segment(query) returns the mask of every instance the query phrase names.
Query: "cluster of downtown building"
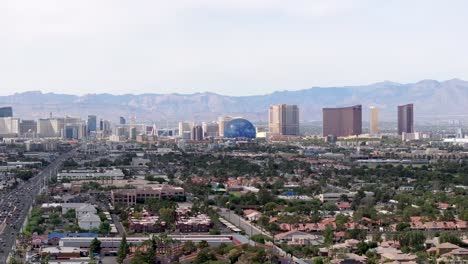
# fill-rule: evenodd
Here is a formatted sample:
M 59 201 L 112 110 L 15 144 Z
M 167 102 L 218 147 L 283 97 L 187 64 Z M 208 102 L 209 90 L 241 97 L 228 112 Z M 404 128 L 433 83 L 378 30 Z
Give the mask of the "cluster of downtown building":
M 199 141 L 211 138 L 224 138 L 251 139 L 259 137 L 284 136 L 300 136 L 299 123 L 299 109 L 297 105 L 277 104 L 269 106 L 268 117 L 269 123 L 267 129 L 258 129 L 248 120 L 242 117 L 220 116 L 217 121 L 200 123 L 190 122 L 179 122 L 178 128 L 158 128 L 154 125 L 150 126 L 146 124 L 138 123 L 135 117 L 130 118 L 128 123 L 125 117 L 120 117 L 118 124 L 112 124 L 108 120 L 100 119 L 95 115 L 89 115 L 86 120 L 74 117 L 53 117 L 51 113 L 48 118 L 43 118 L 36 120 L 23 120 L 17 117 L 13 117 L 13 109 L 9 107 L 0 108 L 0 136 L 4 138 L 8 137 L 35 138 L 59 138 L 69 140 L 78 140 L 86 138 L 101 139 L 108 139 L 112 141 L 123 141 L 127 140 L 140 141 L 151 141 L 161 137 L 176 137 L 187 140 Z M 348 107 L 334 108 L 323 108 L 323 136 L 329 138 L 357 136 L 362 134 L 362 105 L 357 105 Z M 413 104 L 398 106 L 398 133 L 405 138 L 414 134 Z M 370 135 L 379 135 L 379 109 L 375 107 L 370 107 Z
M 42 118 L 35 120 L 26 120 L 14 116 L 12 107 L 0 107 L 0 137 L 5 138 L 56 138 L 68 140 L 79 140 L 87 138 L 98 139 L 108 139 L 112 141 L 134 140 L 139 141 L 148 141 L 160 137 L 177 137 L 190 140 L 200 141 L 205 139 L 218 137 L 242 139 L 253 139 L 259 135 L 274 134 L 299 136 L 299 110 L 297 105 L 271 105 L 269 114 L 270 122 L 269 131 L 260 131 L 247 119 L 240 117 L 220 116 L 216 122 L 204 122 L 198 124 L 194 122 L 180 122 L 177 128 L 157 128 L 156 125 L 149 126 L 143 123 L 138 123 L 135 117 L 130 118 L 128 123 L 125 117 L 120 117 L 118 124 L 112 124 L 109 120 L 99 119 L 97 115 L 88 115 L 86 120 L 78 117 L 56 117 L 51 115 L 47 118 Z

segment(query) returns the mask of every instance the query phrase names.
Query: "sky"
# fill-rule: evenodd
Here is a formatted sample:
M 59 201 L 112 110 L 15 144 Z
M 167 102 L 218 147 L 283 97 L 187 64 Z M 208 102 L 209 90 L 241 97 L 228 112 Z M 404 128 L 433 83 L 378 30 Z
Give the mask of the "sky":
M 387 80 L 405 83 L 416 82 L 423 79 L 445 80 L 455 78 L 468 79 L 468 31 L 466 16 L 468 1 L 458 0 L 287 0 L 174 0 L 170 1 L 148 0 L 40 0 L 1 0 L 0 5 L 0 95 L 33 90 L 70 94 L 107 93 L 117 94 L 213 92 L 228 95 L 245 95 L 264 94 L 280 90 L 298 90 L 318 86 L 362 85 Z

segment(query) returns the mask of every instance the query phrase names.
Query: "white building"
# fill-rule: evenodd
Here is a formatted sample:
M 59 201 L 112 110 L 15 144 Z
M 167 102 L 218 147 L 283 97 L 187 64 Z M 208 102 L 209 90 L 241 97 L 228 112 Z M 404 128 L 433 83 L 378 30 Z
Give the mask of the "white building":
M 86 230 L 90 230 L 99 228 L 101 221 L 98 215 L 90 213 L 88 213 L 79 217 L 78 218 L 78 224 L 80 228 L 81 229 Z
M 78 218 L 84 215 L 89 214 L 96 214 L 97 212 L 96 208 L 93 205 L 85 203 L 63 203 L 61 204 L 62 210 L 62 214 L 64 214 L 68 211 L 72 209 L 74 209 L 76 214 L 77 219 Z
M 20 120 L 19 118 L 9 117 L 3 117 L 5 118 L 0 118 L 0 135 L 3 136 L 18 136 L 19 134 Z
M 63 178 L 66 178 L 72 180 L 78 180 L 101 179 L 106 179 L 121 180 L 125 176 L 122 170 L 114 168 L 115 169 L 103 170 L 105 171 L 87 170 L 78 170 L 62 171 L 61 173 L 57 174 L 57 178 L 60 182 Z

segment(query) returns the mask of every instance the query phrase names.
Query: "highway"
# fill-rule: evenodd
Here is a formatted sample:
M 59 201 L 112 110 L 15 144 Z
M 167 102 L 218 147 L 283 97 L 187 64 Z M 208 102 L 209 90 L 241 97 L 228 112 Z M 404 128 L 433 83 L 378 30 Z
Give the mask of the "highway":
M 7 263 L 8 256 L 14 252 L 16 239 L 21 230 L 24 223 L 34 203 L 35 199 L 47 186 L 47 182 L 54 173 L 62 166 L 63 162 L 76 154 L 78 150 L 78 147 L 66 153 L 61 155 L 35 176 L 27 181 L 20 183 L 15 189 L 9 190 L 0 194 L 0 263 Z

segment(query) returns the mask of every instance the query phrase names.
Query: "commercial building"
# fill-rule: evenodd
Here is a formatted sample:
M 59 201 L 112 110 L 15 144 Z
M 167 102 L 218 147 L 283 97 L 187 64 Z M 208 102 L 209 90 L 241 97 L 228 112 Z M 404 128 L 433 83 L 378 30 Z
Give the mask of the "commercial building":
M 61 136 L 61 129 L 63 125 L 63 119 L 59 118 L 49 118 L 45 119 L 39 119 L 37 123 L 37 133 L 39 137 L 57 137 L 57 138 Z
M 20 124 L 20 120 L 19 118 L 7 117 L 1 117 L 0 120 L 0 136 L 5 137 L 14 137 L 18 136 L 19 132 Z
M 121 125 L 125 125 L 126 123 L 126 119 L 125 118 L 121 116 L 119 119 L 119 124 Z
M 120 203 L 130 205 L 134 205 L 138 202 L 143 203 L 146 199 L 151 198 L 163 199 L 180 200 L 185 200 L 185 192 L 183 188 L 169 185 L 165 184 L 160 184 L 149 187 L 137 189 L 129 189 L 111 190 L 111 199 L 113 204 Z
M 137 131 L 136 127 L 131 127 L 129 130 L 129 138 L 131 141 L 135 141 L 137 136 Z
M 269 131 L 272 133 L 282 135 L 299 135 L 299 110 L 297 105 L 276 104 L 278 105 L 271 105 L 269 109 Z
M 362 105 L 356 105 L 354 106 L 338 108 L 323 108 L 323 136 L 332 135 L 336 137 L 344 137 L 358 135 L 362 133 Z
M 370 109 L 370 133 L 371 135 L 375 135 L 379 134 L 379 110 L 377 107 L 371 106 Z
M 20 123 L 19 134 L 23 136 L 25 135 L 32 136 L 36 134 L 37 134 L 37 122 L 34 120 L 21 120 Z
M 105 170 L 101 172 L 102 171 L 90 170 L 79 170 L 61 171 L 63 172 L 57 174 L 57 179 L 60 181 L 65 178 L 72 180 L 76 180 L 103 179 L 121 180 L 125 176 L 121 169 L 117 169 L 115 168 L 113 169 Z
M 204 137 L 218 137 L 219 135 L 219 125 L 216 123 L 209 123 L 203 122 L 202 124 L 203 134 L 204 132 Z
M 226 244 L 239 244 L 239 237 L 234 235 L 193 235 L 170 235 L 168 236 L 174 240 L 179 241 L 183 243 L 190 241 L 196 244 L 200 243 L 202 241 L 206 241 L 209 245 L 213 246 L 217 246 L 223 243 Z M 90 237 L 64 237 L 59 240 L 59 247 L 66 247 L 89 248 L 90 245 L 94 237 L 88 236 Z M 110 249 L 118 249 L 122 239 L 121 237 L 98 237 L 101 242 L 101 248 L 105 250 Z M 151 236 L 137 237 L 130 236 L 126 237 L 127 243 L 131 246 L 137 246 L 141 244 L 146 241 L 151 239 Z
M 225 125 L 226 123 L 232 120 L 232 117 L 227 116 L 223 116 L 218 118 L 219 132 L 220 133 L 218 133 L 220 137 L 224 137 L 224 133 Z
M 413 104 L 405 104 L 407 105 L 402 105 L 398 106 L 398 134 L 402 136 L 402 133 L 413 133 L 414 131 L 414 113 Z
M 178 131 L 179 133 L 179 137 L 181 137 L 185 139 L 191 139 L 190 134 L 191 136 L 192 128 L 194 125 L 193 123 L 189 122 L 179 122 L 178 127 L 179 127 Z
M 203 140 L 203 127 L 199 125 L 197 125 L 192 128 L 192 130 L 191 139 L 195 141 L 199 141 Z
M 88 115 L 88 120 L 87 125 L 88 131 L 87 131 L 89 135 L 92 132 L 96 132 L 97 130 L 97 119 L 96 115 Z
M 7 117 L 13 117 L 13 112 L 12 107 L 1 107 L 0 110 L 0 118 Z

